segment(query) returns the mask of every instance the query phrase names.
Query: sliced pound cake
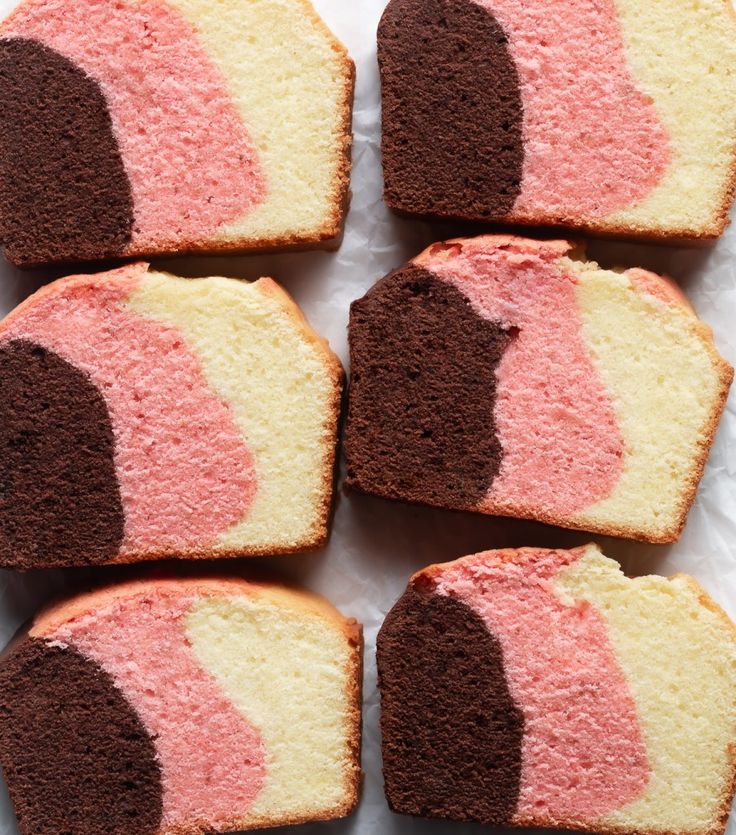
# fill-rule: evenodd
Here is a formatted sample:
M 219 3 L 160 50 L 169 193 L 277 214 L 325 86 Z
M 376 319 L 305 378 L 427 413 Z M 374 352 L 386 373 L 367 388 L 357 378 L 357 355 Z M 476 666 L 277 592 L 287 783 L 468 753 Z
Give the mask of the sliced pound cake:
M 715 238 L 725 229 L 736 177 L 736 17 L 730 0 L 477 0 L 390 0 L 377 32 L 383 108 L 383 157 L 386 203 L 402 214 L 473 221 L 560 226 L 615 236 L 691 240 Z
M 326 540 L 333 487 L 333 469 L 343 372 L 327 343 L 311 330 L 293 300 L 269 278 L 252 283 L 226 278 L 186 279 L 158 273 L 139 263 L 106 273 L 61 279 L 33 294 L 0 324 L 0 565 L 19 569 L 132 561 L 168 557 L 194 558 L 296 552 L 320 546 Z
M 0 27 L 0 242 L 12 263 L 24 265 L 170 253 L 240 251 L 335 246 L 340 236 L 349 183 L 353 65 L 344 49 L 305 0 L 44 0 L 25 0 Z
M 78 597 L 42 613 L 5 651 L 0 668 L 0 761 L 22 835 L 195 835 L 283 825 L 345 816 L 356 804 L 359 779 L 361 629 L 322 600 L 304 593 L 235 579 L 135 581 Z
M 674 284 L 644 270 L 608 271 L 574 257 L 571 244 L 561 241 L 538 242 L 504 235 L 437 243 L 401 269 L 384 278 L 352 306 L 350 318 L 351 381 L 345 445 L 350 485 L 380 496 L 448 508 L 529 518 L 558 525 L 657 542 L 672 542 L 679 536 L 695 493 L 732 378 L 732 369 L 716 352 L 710 330 L 698 320 Z
M 719 835 L 724 832 L 736 783 L 736 628 L 693 579 L 682 574 L 669 580 L 653 576 L 629 580 L 595 545 L 568 551 L 532 549 L 487 552 L 420 571 L 388 615 L 377 639 L 385 790 L 392 809 L 399 813 L 497 825 L 576 829 L 614 835 Z

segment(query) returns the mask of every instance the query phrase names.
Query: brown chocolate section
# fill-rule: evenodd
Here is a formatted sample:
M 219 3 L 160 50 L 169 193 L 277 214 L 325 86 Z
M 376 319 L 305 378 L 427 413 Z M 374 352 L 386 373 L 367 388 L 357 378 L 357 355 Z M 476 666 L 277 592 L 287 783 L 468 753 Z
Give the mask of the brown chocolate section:
M 476 612 L 460 601 L 411 586 L 387 616 L 378 637 L 377 654 L 381 700 L 382 749 L 386 797 L 392 810 L 404 814 L 501 825 L 508 822 L 516 811 L 520 785 L 523 732 L 523 716 L 512 699 L 505 676 L 501 646 Z
M 144 725 L 111 678 L 103 669 L 71 648 L 54 647 L 41 640 L 24 637 L 7 653 L 0 671 L 0 759 L 22 835 L 154 835 L 158 830 L 162 813 L 162 783 L 154 745 Z
M 351 376 L 345 446 L 350 486 L 386 497 L 460 509 L 474 507 L 485 496 L 499 470 L 502 452 L 493 421 L 496 392 L 495 370 L 512 335 L 500 325 L 480 317 L 459 289 L 424 269 L 410 265 L 380 280 L 363 298 L 352 304 L 350 319 Z
M 70 60 L 39 42 L 20 38 L 0 40 L 0 240 L 7 258 L 18 265 L 106 258 L 122 254 L 132 235 L 133 203 L 130 185 L 118 147 L 106 101 L 98 84 Z
M 54 353 L 38 345 L 18 340 L 0 345 L 0 565 L 20 569 L 106 563 L 116 556 L 123 537 L 124 517 L 114 461 L 114 435 L 104 398 L 87 375 Z
M 382 144 L 386 203 L 401 213 L 482 221 L 502 217 L 510 212 L 521 190 L 524 151 L 522 137 L 523 109 L 519 77 L 503 30 L 490 12 L 471 0 L 391 0 L 378 29 L 378 55 L 381 73 L 383 137 Z

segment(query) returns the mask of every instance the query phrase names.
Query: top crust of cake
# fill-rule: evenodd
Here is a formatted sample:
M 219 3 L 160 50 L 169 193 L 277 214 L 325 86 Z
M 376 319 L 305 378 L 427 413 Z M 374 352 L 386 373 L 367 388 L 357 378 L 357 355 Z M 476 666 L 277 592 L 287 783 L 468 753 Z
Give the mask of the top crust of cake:
M 359 646 L 362 639 L 362 629 L 355 619 L 345 617 L 322 596 L 302 589 L 297 590 L 286 585 L 258 582 L 231 577 L 205 576 L 187 578 L 139 579 L 111 586 L 104 586 L 77 596 L 50 604 L 35 616 L 28 634 L 34 637 L 41 637 L 88 612 L 93 612 L 118 600 L 158 594 L 169 595 L 215 596 L 264 595 L 279 605 L 317 615 L 330 621 L 344 633 L 347 641 Z

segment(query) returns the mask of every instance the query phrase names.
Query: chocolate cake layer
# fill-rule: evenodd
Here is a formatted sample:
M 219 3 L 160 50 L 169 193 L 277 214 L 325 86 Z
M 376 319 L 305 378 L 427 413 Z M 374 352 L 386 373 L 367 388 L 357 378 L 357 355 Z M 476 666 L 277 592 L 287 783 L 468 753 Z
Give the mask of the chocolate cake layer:
M 19 339 L 0 346 L 0 564 L 25 570 L 42 565 L 58 566 L 103 563 L 115 557 L 123 537 L 124 517 L 114 462 L 114 438 L 109 413 L 101 393 L 83 372 L 46 348 Z
M 508 48 L 508 38 L 491 13 L 471 0 L 394 0 L 386 9 L 378 30 L 378 51 L 382 90 L 382 146 L 386 203 L 399 212 L 445 217 L 461 216 L 482 219 L 502 217 L 512 209 L 521 189 L 524 152 L 522 137 L 523 111 L 519 76 Z
M 142 723 L 107 673 L 72 648 L 65 648 L 25 637 L 10 650 L 0 672 L 0 759 L 22 835 L 153 835 L 158 831 L 162 813 L 162 786 L 154 745 Z
M 0 40 L 0 206 L 0 242 L 12 262 L 20 265 L 62 260 L 103 259 L 121 254 L 130 239 L 133 222 L 133 202 L 130 184 L 122 161 L 105 98 L 98 84 L 71 61 L 43 44 L 29 39 L 18 38 Z
M 424 269 L 410 265 L 380 280 L 364 297 L 351 305 L 350 330 L 351 384 L 345 443 L 349 485 L 386 497 L 453 507 L 473 506 L 485 496 L 500 468 L 502 453 L 493 422 L 496 387 L 495 370 L 510 339 L 510 332 L 477 314 L 466 297 L 458 289 Z
M 515 812 L 519 793 L 522 759 L 523 715 L 513 702 L 505 675 L 501 646 L 475 611 L 460 601 L 410 586 L 388 615 L 378 637 L 377 656 L 381 697 L 381 724 L 385 789 L 390 807 L 396 812 L 425 817 L 439 817 L 501 825 L 508 822 Z

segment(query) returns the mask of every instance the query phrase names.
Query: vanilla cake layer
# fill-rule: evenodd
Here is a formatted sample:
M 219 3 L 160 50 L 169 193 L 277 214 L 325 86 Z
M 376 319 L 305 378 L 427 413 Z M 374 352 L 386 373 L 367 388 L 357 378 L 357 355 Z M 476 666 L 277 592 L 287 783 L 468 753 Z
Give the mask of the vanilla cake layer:
M 196 558 L 294 552 L 318 547 L 326 541 L 333 488 L 333 471 L 343 371 L 327 343 L 310 329 L 294 301 L 269 278 L 252 283 L 226 278 L 184 279 L 150 270 L 146 264 L 135 264 L 107 273 L 62 279 L 35 293 L 0 324 L 0 368 L 3 396 L 0 405 L 0 468 L 6 489 L 0 504 L 0 564 L 20 568 L 133 561 L 167 557 Z
M 732 379 L 732 369 L 716 352 L 711 334 L 670 281 L 643 270 L 609 271 L 580 259 L 566 241 L 541 242 L 506 236 L 484 236 L 436 244 L 379 283 L 352 305 L 350 322 L 351 380 L 345 445 L 351 486 L 384 497 L 456 509 L 530 518 L 553 524 L 656 542 L 677 540 L 693 500 Z
M 379 27 L 378 49 L 382 86 L 385 193 L 388 205 L 403 214 L 520 224 L 561 226 L 616 236 L 689 240 L 716 238 L 725 228 L 734 190 L 736 129 L 736 18 L 730 0 L 705 0 L 701 2 L 612 0 L 390 0 Z
M 714 835 L 724 832 L 736 783 L 736 628 L 692 578 L 682 575 L 668 579 L 652 576 L 630 580 L 593 545 L 568 551 L 529 549 L 487 552 L 425 569 L 412 578 L 408 590 L 388 615 L 377 640 L 385 785 L 392 810 L 415 815 L 506 826 L 549 827 L 609 833 Z
M 305 593 L 229 579 L 138 581 L 83 595 L 43 612 L 4 654 L 0 677 L 0 757 L 21 833 L 29 835 L 100 835 L 199 835 L 330 819 L 348 814 L 356 803 L 359 778 L 361 631 L 355 621 L 345 619 L 325 601 Z
M 237 251 L 334 245 L 340 237 L 348 190 L 354 66 L 307 0 L 103 0 L 25 0 L 0 27 L 0 97 L 5 115 L 0 132 L 0 242 L 11 262 L 24 264 L 198 251 Z

